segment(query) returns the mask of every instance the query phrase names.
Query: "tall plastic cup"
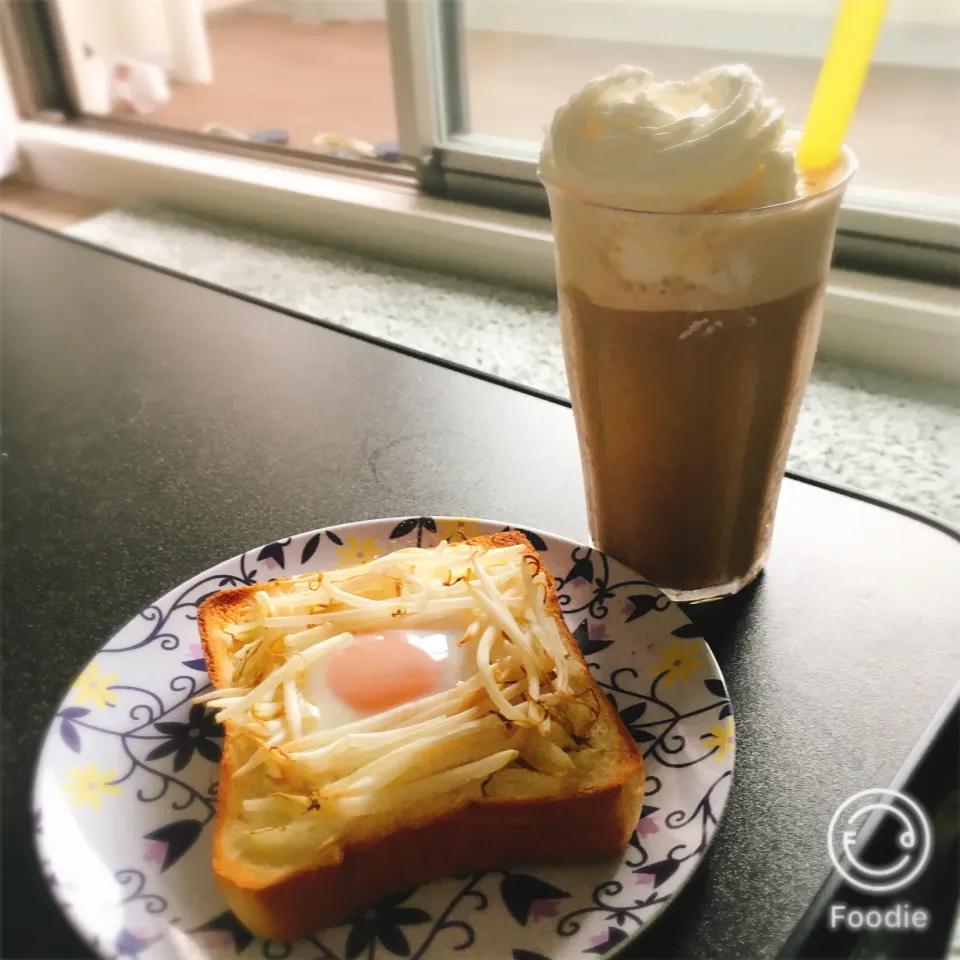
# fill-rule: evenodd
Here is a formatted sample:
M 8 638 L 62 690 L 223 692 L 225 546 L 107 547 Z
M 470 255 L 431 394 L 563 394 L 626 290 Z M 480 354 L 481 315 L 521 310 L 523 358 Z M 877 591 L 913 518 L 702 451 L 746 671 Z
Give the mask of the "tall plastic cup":
M 822 189 L 788 202 L 740 212 L 653 213 L 596 205 L 546 182 L 555 237 L 556 267 L 564 353 L 578 433 L 594 545 L 648 577 L 676 600 L 711 600 L 737 592 L 757 576 L 765 562 L 789 446 L 815 353 L 840 201 L 855 166 L 854 155 L 845 150 L 840 167 Z

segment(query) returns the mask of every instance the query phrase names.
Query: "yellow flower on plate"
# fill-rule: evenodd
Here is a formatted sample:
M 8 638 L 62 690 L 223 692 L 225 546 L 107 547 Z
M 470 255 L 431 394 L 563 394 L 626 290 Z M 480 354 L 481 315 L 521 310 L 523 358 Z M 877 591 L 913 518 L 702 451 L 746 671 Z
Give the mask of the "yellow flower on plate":
M 368 537 L 361 539 L 351 534 L 343 545 L 336 547 L 339 566 L 348 566 L 367 562 L 376 558 L 382 553 L 376 538 Z
M 99 810 L 102 796 L 106 794 L 117 794 L 121 792 L 121 786 L 110 782 L 118 776 L 116 770 L 100 771 L 92 763 L 83 768 L 75 767 L 69 769 L 70 778 L 64 785 L 64 789 L 71 797 L 72 803 L 76 806 L 88 806 L 95 810 Z
M 446 540 L 451 543 L 458 543 L 483 533 L 484 525 L 480 522 L 463 518 L 437 519 L 437 541 Z
M 711 726 L 706 734 L 703 734 L 701 738 L 705 746 L 710 749 L 715 749 L 714 757 L 718 759 L 723 759 L 735 748 L 735 730 L 732 718 L 728 718 Z
M 660 652 L 659 658 L 651 671 L 655 676 L 667 671 L 662 682 L 667 685 L 677 682 L 686 682 L 690 680 L 694 673 L 703 667 L 700 641 L 675 638 L 672 643 L 665 646 Z
M 78 678 L 74 685 L 73 690 L 79 704 L 83 705 L 90 701 L 97 709 L 116 703 L 117 697 L 115 693 L 108 688 L 119 678 L 116 673 L 106 674 L 102 673 L 96 663 L 91 663 Z

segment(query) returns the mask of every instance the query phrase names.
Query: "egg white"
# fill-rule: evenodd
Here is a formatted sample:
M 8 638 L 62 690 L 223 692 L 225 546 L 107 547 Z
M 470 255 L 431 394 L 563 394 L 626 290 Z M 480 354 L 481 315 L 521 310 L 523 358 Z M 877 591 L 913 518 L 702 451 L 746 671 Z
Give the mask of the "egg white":
M 458 641 L 463 635 L 462 631 L 427 630 L 399 630 L 410 644 L 421 649 L 442 666 L 441 680 L 426 696 L 451 688 L 475 675 L 477 668 L 473 645 L 459 646 Z M 328 661 L 321 661 L 307 671 L 302 687 L 303 696 L 318 709 L 319 714 L 317 730 L 330 730 L 374 714 L 358 712 L 334 694 L 327 684 Z

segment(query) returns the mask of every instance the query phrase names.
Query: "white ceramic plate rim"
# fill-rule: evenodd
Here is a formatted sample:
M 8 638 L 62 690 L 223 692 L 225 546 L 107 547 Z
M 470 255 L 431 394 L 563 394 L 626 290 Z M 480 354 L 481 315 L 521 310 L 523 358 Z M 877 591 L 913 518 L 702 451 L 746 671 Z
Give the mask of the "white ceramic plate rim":
M 650 927 L 670 906 L 695 875 L 715 838 L 723 820 L 735 778 L 736 744 L 730 744 L 729 785 L 715 811 L 715 827 L 693 869 L 686 874 L 672 892 L 669 900 L 609 952 L 603 955 L 609 957 L 619 955 L 647 931 Z M 173 594 L 192 582 L 216 575 L 216 571 L 278 541 L 272 541 L 236 553 L 183 580 L 125 620 L 123 624 L 109 636 L 85 663 L 77 677 L 94 662 L 106 646 L 133 622 L 137 615 L 151 606 L 159 606 Z M 514 529 L 531 533 L 571 549 L 585 549 L 601 554 L 595 547 L 533 526 L 483 518 L 446 516 L 441 514 L 422 514 L 420 518 L 429 518 L 436 522 L 479 524 L 500 529 Z M 345 535 L 377 525 L 399 524 L 417 518 L 408 515 L 376 518 L 333 524 L 284 536 L 278 540 L 306 539 L 331 531 Z M 95 934 L 83 922 L 83 918 L 67 906 L 51 887 L 45 874 L 50 894 L 73 930 L 96 956 L 107 957 L 96 944 Z M 44 765 L 44 756 L 48 743 L 52 738 L 57 719 L 56 713 L 46 728 L 34 772 L 31 789 L 31 811 L 39 810 L 39 782 Z M 726 690 L 726 681 L 711 647 L 698 633 L 707 670 L 720 680 Z M 47 853 L 43 836 L 35 836 L 36 851 L 43 856 Z M 58 701 L 57 714 L 65 704 L 72 689 L 72 684 Z M 731 703 L 730 720 L 735 719 Z M 668 606 L 679 607 L 675 603 L 669 602 Z M 681 611 L 685 619 L 690 619 Z

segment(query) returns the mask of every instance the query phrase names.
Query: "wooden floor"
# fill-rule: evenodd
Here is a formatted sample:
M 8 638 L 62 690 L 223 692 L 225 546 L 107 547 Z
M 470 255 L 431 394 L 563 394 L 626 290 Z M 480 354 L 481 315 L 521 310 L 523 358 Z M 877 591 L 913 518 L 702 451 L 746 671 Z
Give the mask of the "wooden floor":
M 215 81 L 210 85 L 174 86 L 170 103 L 140 120 L 196 131 L 215 123 L 248 133 L 265 128 L 283 128 L 290 134 L 290 146 L 309 150 L 316 134 L 331 132 L 375 142 L 397 139 L 391 71 L 385 24 L 377 22 L 319 23 L 295 22 L 285 15 L 238 10 L 207 18 Z
M 197 131 L 214 122 L 248 132 L 272 126 L 289 131 L 291 145 L 308 150 L 317 133 L 334 132 L 374 142 L 396 139 L 396 129 L 387 32 L 383 22 L 304 23 L 284 15 L 241 8 L 207 18 L 216 81 L 208 86 L 175 86 L 171 102 L 142 121 Z M 720 62 L 738 62 L 743 54 L 487 31 L 468 31 L 465 51 L 472 133 L 539 141 L 555 106 L 586 80 L 624 62 L 641 63 L 663 77 L 683 77 Z M 861 159 L 858 183 L 927 193 L 960 194 L 960 180 L 954 167 L 960 144 L 957 116 L 958 88 L 956 71 L 874 66 L 863 92 L 849 140 Z M 749 61 L 785 108 L 789 122 L 802 125 L 819 65 L 811 60 L 750 55 Z

